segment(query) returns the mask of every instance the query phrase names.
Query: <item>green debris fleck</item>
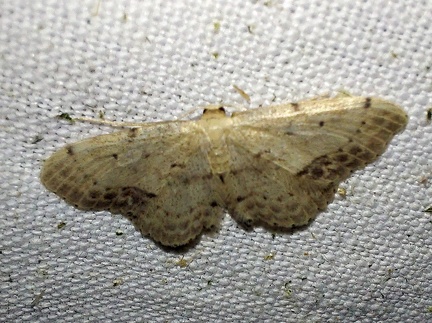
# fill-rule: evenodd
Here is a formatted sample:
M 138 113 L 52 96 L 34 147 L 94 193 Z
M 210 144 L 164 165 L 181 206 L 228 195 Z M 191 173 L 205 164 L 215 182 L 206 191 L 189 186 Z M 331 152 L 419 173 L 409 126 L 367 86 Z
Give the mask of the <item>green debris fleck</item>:
M 45 290 L 43 290 L 38 294 L 37 294 L 31 304 L 32 307 L 37 306 L 39 304 L 43 297 L 45 293 Z
M 340 186 L 337 190 L 337 192 L 342 198 L 346 198 L 347 194 L 347 190 L 345 188 L 341 187 Z
M 43 137 L 40 135 L 36 135 L 33 139 L 32 144 L 35 144 L 43 140 Z
M 233 84 L 233 88 L 241 95 L 243 99 L 249 103 L 251 102 L 251 98 L 250 97 L 244 90 L 237 86 L 238 85 Z
M 214 33 L 219 33 L 221 27 L 221 23 L 218 21 L 216 21 L 216 23 L 215 21 L 213 25 L 214 29 Z
M 116 287 L 122 285 L 124 283 L 123 279 L 119 278 L 116 278 L 113 282 L 113 287 Z
M 63 222 L 58 223 L 57 227 L 59 230 L 64 228 L 66 225 L 66 223 L 62 221 Z
M 117 230 L 115 231 L 117 232 L 115 232 L 117 236 L 122 236 L 124 233 L 119 229 Z
M 264 260 L 273 260 L 276 254 L 276 252 L 272 252 L 264 256 Z
M 98 0 L 94 8 L 93 9 L 91 14 L 93 15 L 91 16 L 98 16 L 101 3 L 102 0 Z
M 175 264 L 182 268 L 184 268 L 188 267 L 188 266 L 192 261 L 193 260 L 188 260 L 184 259 L 184 256 L 182 256 L 181 259 L 178 260 Z
M 214 59 L 218 59 L 219 55 L 219 53 L 217 52 L 213 52 L 212 54 L 214 58 Z
M 71 117 L 68 113 L 62 113 L 57 116 L 58 120 L 59 119 L 65 120 L 71 123 L 71 124 L 75 123 L 75 120 L 72 118 Z
M 422 212 L 432 213 L 432 205 L 428 207 Z
M 283 290 L 285 297 L 290 298 L 292 295 L 292 291 L 290 287 L 291 281 L 290 281 L 286 283 L 285 284 Z

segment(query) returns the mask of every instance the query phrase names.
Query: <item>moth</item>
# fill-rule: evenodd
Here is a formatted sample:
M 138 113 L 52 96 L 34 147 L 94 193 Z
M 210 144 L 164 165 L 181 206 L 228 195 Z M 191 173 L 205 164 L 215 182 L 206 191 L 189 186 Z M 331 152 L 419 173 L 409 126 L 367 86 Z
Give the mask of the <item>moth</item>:
M 340 183 L 356 170 L 375 160 L 383 153 L 391 139 L 406 126 L 408 118 L 404 110 L 392 103 L 376 98 L 343 96 L 272 106 L 227 114 L 223 106 L 208 106 L 198 120 L 171 121 L 140 124 L 129 129 L 84 140 L 66 146 L 55 153 L 44 162 L 40 178 L 45 187 L 79 209 L 92 211 L 103 210 L 121 214 L 128 218 L 142 234 L 163 245 L 175 247 L 187 244 L 196 239 L 204 229 L 217 227 L 226 210 L 242 227 L 250 228 L 258 225 L 270 228 L 288 228 L 307 224 L 332 201 Z

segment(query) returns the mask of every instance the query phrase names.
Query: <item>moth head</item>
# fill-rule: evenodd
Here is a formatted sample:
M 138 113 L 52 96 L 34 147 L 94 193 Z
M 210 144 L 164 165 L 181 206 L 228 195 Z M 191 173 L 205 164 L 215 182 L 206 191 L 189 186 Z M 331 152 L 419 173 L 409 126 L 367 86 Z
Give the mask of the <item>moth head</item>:
M 223 117 L 226 117 L 226 112 L 223 106 L 219 105 L 211 105 L 204 108 L 202 117 L 200 118 L 205 119 L 215 119 Z

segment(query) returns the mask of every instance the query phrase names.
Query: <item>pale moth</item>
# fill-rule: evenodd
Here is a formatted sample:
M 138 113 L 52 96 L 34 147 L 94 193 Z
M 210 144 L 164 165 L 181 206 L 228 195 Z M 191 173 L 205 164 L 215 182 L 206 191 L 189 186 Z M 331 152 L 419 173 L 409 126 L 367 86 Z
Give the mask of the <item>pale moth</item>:
M 45 161 L 41 174 L 41 181 L 48 189 L 81 210 L 107 210 L 125 215 L 145 235 L 166 246 L 181 246 L 195 240 L 203 230 L 218 226 L 225 211 L 246 228 L 260 225 L 269 228 L 288 228 L 307 224 L 332 201 L 339 184 L 354 171 L 377 159 L 394 135 L 405 127 L 408 117 L 400 107 L 382 99 L 342 96 L 248 110 L 227 115 L 222 106 L 209 106 L 199 120 L 161 122 L 137 124 L 129 129 L 84 140 L 62 148 Z

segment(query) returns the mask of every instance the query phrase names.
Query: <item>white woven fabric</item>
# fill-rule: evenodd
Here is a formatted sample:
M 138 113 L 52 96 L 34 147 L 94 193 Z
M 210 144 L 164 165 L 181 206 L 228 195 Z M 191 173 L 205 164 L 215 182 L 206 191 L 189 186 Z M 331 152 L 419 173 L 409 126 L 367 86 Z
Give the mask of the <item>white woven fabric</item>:
M 0 222 L 1 249 L 0 322 L 241 322 L 424 322 L 432 320 L 431 214 L 422 211 L 432 203 L 432 123 L 426 119 L 426 110 L 432 106 L 432 54 L 431 1 L 276 1 L 189 0 L 125 1 L 102 1 L 97 11 L 98 1 L 4 0 L 0 2 Z M 203 236 L 199 244 L 183 253 L 167 252 L 139 234 L 126 219 L 106 212 L 82 212 L 66 204 L 42 186 L 38 178 L 42 161 L 64 144 L 115 130 L 108 127 L 84 123 L 71 124 L 55 117 L 61 113 L 98 118 L 101 112 L 108 120 L 123 121 L 170 120 L 198 106 L 222 102 L 251 108 L 336 93 L 341 90 L 357 95 L 376 96 L 394 101 L 405 108 L 410 117 L 407 129 L 396 137 L 380 159 L 343 183 L 347 197 L 340 195 L 310 226 L 289 234 L 272 234 L 261 229 L 246 233 L 227 216 L 218 233 Z M 233 88 L 234 83 L 252 97 L 250 106 Z

